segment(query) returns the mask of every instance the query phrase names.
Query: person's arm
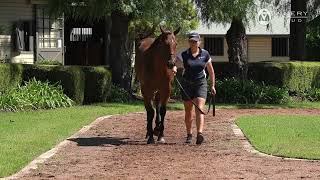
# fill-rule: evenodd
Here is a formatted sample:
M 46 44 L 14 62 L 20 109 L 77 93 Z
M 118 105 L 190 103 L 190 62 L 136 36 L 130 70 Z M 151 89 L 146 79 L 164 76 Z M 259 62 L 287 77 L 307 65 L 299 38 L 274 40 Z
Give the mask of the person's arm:
M 211 85 L 211 92 L 214 94 L 216 94 L 215 83 L 215 74 L 212 63 L 212 60 L 211 57 L 207 63 L 207 69 L 209 73 L 210 77 Z
M 176 60 L 175 65 L 172 70 L 173 70 L 174 74 L 176 74 L 179 68 L 180 69 L 184 69 L 182 57 L 180 52 L 176 57 Z
M 180 58 L 183 58 L 178 56 L 177 55 L 176 60 L 175 66 L 179 69 L 183 69 L 184 68 L 183 64 L 183 60 Z

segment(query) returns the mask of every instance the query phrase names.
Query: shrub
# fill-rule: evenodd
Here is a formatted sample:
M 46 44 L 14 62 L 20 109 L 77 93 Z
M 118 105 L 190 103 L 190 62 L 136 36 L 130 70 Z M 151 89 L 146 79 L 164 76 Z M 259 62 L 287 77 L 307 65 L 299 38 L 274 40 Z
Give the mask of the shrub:
M 111 86 L 111 90 L 110 94 L 107 99 L 109 100 L 107 101 L 114 102 L 119 102 L 121 103 L 130 102 L 132 99 L 129 93 L 124 89 L 117 86 L 113 84 Z
M 249 72 L 248 76 L 249 78 L 259 82 L 264 82 L 269 85 L 274 85 L 283 88 L 285 88 L 292 92 L 303 92 L 309 89 L 314 88 L 320 88 L 320 63 L 314 62 L 288 62 L 284 63 L 254 63 L 250 64 L 249 68 Z
M 0 111 L 11 111 L 28 110 L 33 109 L 31 110 L 42 109 L 52 109 L 62 107 L 67 107 L 72 106 L 73 101 L 63 93 L 62 87 L 59 84 L 51 85 L 47 82 L 43 82 L 32 79 L 31 81 L 25 82 L 23 86 L 18 86 L 7 91 L 0 95 Z
M 263 94 L 265 95 L 261 96 L 260 103 L 263 104 L 285 104 L 289 102 L 290 98 L 289 94 L 287 90 L 283 88 L 279 88 L 274 86 L 266 86 L 262 89 L 264 90 Z
M 312 88 L 303 92 L 297 92 L 299 93 L 291 92 L 292 96 L 296 97 L 294 98 L 301 101 L 309 101 L 313 102 L 316 101 L 320 101 L 320 88 Z
M 241 81 L 237 79 L 233 78 L 227 78 L 221 81 L 219 80 L 216 81 L 216 91 L 217 89 L 216 101 L 222 103 L 226 103 L 249 104 L 281 104 L 289 102 L 289 96 L 288 92 L 284 89 L 272 86 L 267 86 L 263 84 L 259 84 L 251 80 Z
M 111 75 L 110 70 L 106 67 L 96 67 L 74 66 L 58 66 L 36 65 L 8 64 L 0 64 L 0 92 L 3 92 L 9 89 L 18 85 L 21 85 L 23 81 L 28 81 L 34 78 L 43 82 L 47 82 L 47 80 L 51 84 L 59 83 L 62 87 L 65 94 L 73 100 L 76 104 L 80 104 L 96 102 L 102 102 L 107 101 L 107 97 L 109 97 L 111 86 Z
M 52 84 L 58 83 L 62 85 L 64 93 L 69 97 L 77 104 L 82 104 L 84 100 L 84 91 L 85 77 L 84 73 L 81 68 L 82 67 L 74 66 L 53 66 L 33 65 L 25 65 L 24 67 L 23 78 L 24 81 L 28 81 L 33 78 L 34 78 L 43 82 L 49 81 Z
M 101 102 L 106 102 L 110 96 L 111 90 L 111 83 L 112 85 L 111 78 L 111 72 L 105 67 L 83 67 L 83 70 L 85 74 L 85 81 L 84 98 L 84 102 L 86 103 Z
M 21 84 L 22 82 L 23 65 L 17 64 L 1 64 L 0 62 L 0 92 L 3 92 L 9 89 Z
M 40 60 L 36 62 L 36 64 L 41 65 L 62 65 L 62 63 L 56 60 L 44 59 L 45 60 Z
M 292 92 L 303 92 L 311 88 L 320 88 L 320 62 L 305 62 L 299 61 L 294 62 L 267 62 L 249 63 L 248 74 L 248 79 L 250 79 L 260 83 L 264 82 L 266 85 L 270 85 L 288 89 Z M 216 77 L 218 79 L 231 78 L 231 74 L 233 67 L 230 63 L 221 62 L 213 63 L 215 71 Z

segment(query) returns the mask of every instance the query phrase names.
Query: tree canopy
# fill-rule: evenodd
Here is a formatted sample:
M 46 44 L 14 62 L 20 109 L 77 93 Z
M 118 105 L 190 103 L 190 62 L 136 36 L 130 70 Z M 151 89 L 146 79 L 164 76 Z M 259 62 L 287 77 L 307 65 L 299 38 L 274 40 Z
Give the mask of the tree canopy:
M 271 4 L 276 8 L 274 8 L 278 13 L 283 14 L 290 14 L 291 12 L 291 4 L 299 0 L 261 0 L 261 4 Z M 320 1 L 318 0 L 303 0 L 305 3 L 307 8 L 308 16 L 308 20 L 311 20 L 320 14 Z
M 235 17 L 242 20 L 244 24 L 246 24 L 253 18 L 254 18 L 256 11 L 256 6 L 254 2 L 254 0 L 214 0 L 216 1 L 208 0 L 195 0 L 202 21 L 209 25 L 210 24 L 214 22 L 215 23 L 223 23 L 221 24 L 231 23 L 234 17 Z
M 180 26 L 186 32 L 197 27 L 198 23 L 197 15 L 194 4 L 189 0 L 118 0 L 49 0 L 49 10 L 50 14 L 57 16 L 65 15 L 77 19 L 85 19 L 91 21 L 98 20 L 98 19 L 110 17 L 112 12 L 117 12 L 130 17 L 131 22 L 130 25 L 131 30 L 136 28 L 147 27 L 151 28 L 160 24 L 164 25 L 168 28 L 173 29 Z

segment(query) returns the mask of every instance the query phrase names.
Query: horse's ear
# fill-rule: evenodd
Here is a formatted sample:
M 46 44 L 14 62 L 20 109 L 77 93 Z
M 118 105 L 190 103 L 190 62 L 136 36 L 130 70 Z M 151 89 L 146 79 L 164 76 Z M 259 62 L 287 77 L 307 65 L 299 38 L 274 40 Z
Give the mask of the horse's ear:
M 178 27 L 178 29 L 174 31 L 174 35 L 178 34 L 180 32 L 181 28 L 182 27 Z
M 165 33 L 165 29 L 164 31 L 163 26 L 160 26 L 160 29 L 162 33 Z

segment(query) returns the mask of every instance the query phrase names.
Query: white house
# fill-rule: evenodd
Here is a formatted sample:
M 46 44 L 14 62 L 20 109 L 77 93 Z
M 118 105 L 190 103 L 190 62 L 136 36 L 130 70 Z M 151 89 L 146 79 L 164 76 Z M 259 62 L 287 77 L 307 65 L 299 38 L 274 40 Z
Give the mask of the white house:
M 34 63 L 35 57 L 46 59 L 54 59 L 63 62 L 63 41 L 62 37 L 63 33 L 63 25 L 60 19 L 51 19 L 44 13 L 44 9 L 46 2 L 45 0 L 0 0 L 0 26 L 4 29 L 0 33 L 0 58 L 13 63 L 19 63 L 30 64 Z
M 50 17 L 46 12 L 47 0 L 0 0 L 0 60 L 4 60 L 11 63 L 33 64 L 37 61 L 46 60 L 52 60 L 57 61 L 64 65 L 104 65 L 107 63 L 108 37 L 108 22 L 102 21 L 92 23 L 84 20 L 75 20 L 69 17 L 57 18 Z
M 46 4 L 46 0 L 0 0 L 0 27 L 6 27 L 4 32 L 0 32 L 0 59 L 5 59 L 9 62 L 31 64 L 38 60 L 47 59 L 59 61 L 63 64 L 70 65 L 101 65 L 106 64 L 108 41 L 108 29 L 105 22 L 101 22 L 97 23 L 93 26 L 84 22 L 64 19 L 51 19 L 44 11 Z M 271 14 L 268 19 L 270 20 L 269 25 L 264 25 L 258 22 L 259 16 L 248 25 L 246 30 L 248 41 L 248 58 L 249 62 L 267 61 L 285 61 L 289 60 L 288 54 L 289 44 L 289 18 L 274 15 L 270 7 Z M 225 35 L 231 24 L 224 25 L 214 24 L 208 27 L 202 23 L 195 31 L 201 34 L 202 40 L 202 46 L 209 51 L 215 61 L 228 61 L 227 46 Z M 186 40 L 180 41 L 178 49 L 189 46 Z
M 248 54 L 248 62 L 275 61 L 289 61 L 289 52 L 290 18 L 281 16 L 273 15 L 272 11 L 270 12 L 268 21 L 268 25 L 260 24 L 258 14 L 255 20 L 251 21 L 246 28 L 246 32 L 248 41 L 248 48 L 247 46 Z M 219 24 L 214 24 L 214 23 L 209 26 L 202 24 L 194 31 L 199 33 L 201 35 L 202 43 L 202 47 L 209 51 L 215 62 L 228 62 L 228 54 L 227 52 L 228 48 L 225 36 L 231 24 L 230 23 L 225 25 Z M 186 40 L 180 41 L 179 50 L 180 50 L 184 47 L 189 47 Z

